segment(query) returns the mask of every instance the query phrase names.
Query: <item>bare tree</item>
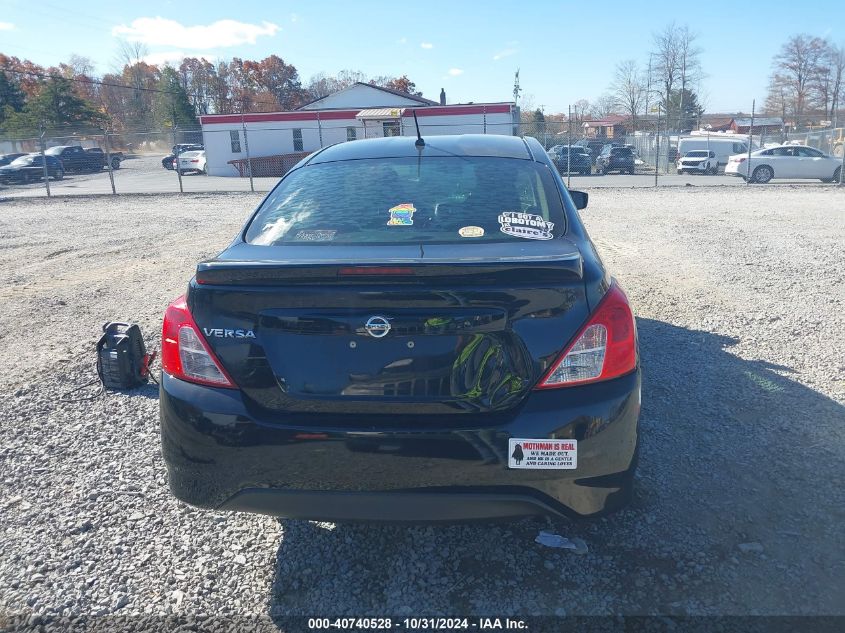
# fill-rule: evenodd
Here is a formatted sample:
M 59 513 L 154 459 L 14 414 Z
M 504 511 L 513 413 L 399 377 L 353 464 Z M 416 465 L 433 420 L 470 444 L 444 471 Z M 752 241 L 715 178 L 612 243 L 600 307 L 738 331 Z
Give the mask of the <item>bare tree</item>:
M 664 106 L 668 103 L 670 97 L 678 82 L 679 55 L 678 36 L 678 29 L 673 22 L 653 37 L 654 50 L 652 54 L 653 59 L 652 70 L 654 81 L 660 87 L 658 91 L 661 95 Z
M 690 31 L 688 27 L 685 25 L 677 29 L 675 39 L 678 50 L 678 69 L 680 88 L 680 95 L 678 111 L 678 129 L 682 129 L 681 121 L 684 114 L 684 97 L 690 84 L 697 84 L 701 78 L 701 68 L 700 59 L 701 49 L 695 46 L 696 35 Z
M 615 76 L 611 88 L 614 105 L 631 117 L 633 133 L 637 128 L 637 118 L 644 106 L 646 91 L 646 81 L 635 60 L 626 60 L 617 64 Z
M 813 82 L 819 75 L 828 45 L 822 38 L 802 34 L 791 37 L 783 46 L 773 61 L 774 70 L 770 84 L 770 99 L 772 90 L 784 92 L 784 99 L 788 99 L 790 112 L 794 119 L 794 127 L 800 127 L 801 119 L 811 102 Z
M 602 119 L 613 113 L 616 107 L 616 100 L 612 94 L 603 94 L 591 104 L 590 111 L 589 110 L 590 116 L 596 119 Z
M 702 77 L 700 58 L 701 50 L 695 44 L 697 37 L 686 25 L 681 26 L 671 23 L 653 37 L 654 49 L 652 53 L 652 79 L 657 86 L 669 121 L 677 120 L 678 128 L 682 127 L 682 121 L 684 117 L 684 98 L 690 89 L 690 85 L 696 85 Z
M 830 86 L 830 107 L 828 115 L 830 119 L 836 120 L 840 104 L 843 100 L 843 82 L 845 82 L 845 45 L 838 46 L 830 44 L 827 52 L 825 56 L 825 62 L 830 70 L 831 85 Z

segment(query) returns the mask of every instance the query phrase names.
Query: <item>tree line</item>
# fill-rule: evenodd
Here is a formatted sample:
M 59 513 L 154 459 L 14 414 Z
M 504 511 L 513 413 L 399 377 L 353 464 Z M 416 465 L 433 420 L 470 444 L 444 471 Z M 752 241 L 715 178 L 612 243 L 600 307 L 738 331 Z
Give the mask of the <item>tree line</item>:
M 686 26 L 672 23 L 653 35 L 647 62 L 627 58 L 617 64 L 608 91 L 592 102 L 582 99 L 575 102 L 572 113 L 573 123 L 578 127 L 586 118 L 601 119 L 611 114 L 623 114 L 629 121 L 628 130 L 642 129 L 644 116 L 653 118 L 658 109 L 667 128 L 678 131 L 697 129 L 707 106 L 701 94 L 701 83 L 706 76 L 701 63 L 702 50 L 697 44 L 697 35 Z M 828 39 L 804 34 L 789 37 L 772 60 L 767 97 L 757 112 L 780 117 L 795 130 L 811 122 L 819 124 L 824 120 L 841 125 L 845 122 L 840 112 L 845 102 L 845 45 L 837 45 Z M 523 114 L 524 122 L 567 120 L 565 115 L 544 115 L 531 104 L 529 111 Z M 748 73 L 758 71 L 749 63 Z
M 770 78 L 765 107 L 767 112 L 782 116 L 784 120 L 790 119 L 794 128 L 800 128 L 809 117 L 820 118 L 834 122 L 843 103 L 843 81 L 845 77 L 845 45 L 836 45 L 828 39 L 804 34 L 791 36 L 773 59 L 773 71 Z
M 294 66 L 275 54 L 259 60 L 235 58 L 213 62 L 204 58 L 186 57 L 177 65 L 153 64 L 146 62 L 147 50 L 141 44 L 122 44 L 117 62 L 120 70 L 97 77 L 93 62 L 88 58 L 71 55 L 68 61 L 57 66 L 43 67 L 28 60 L 0 54 L 0 135 L 11 138 L 35 135 L 44 129 L 50 133 L 89 132 L 107 127 L 116 132 L 196 128 L 198 115 L 214 113 L 225 114 L 290 110 L 360 81 L 414 95 L 422 96 L 408 76 L 395 77 L 385 76 L 369 77 L 359 71 L 345 70 L 335 75 L 317 74 L 304 84 Z

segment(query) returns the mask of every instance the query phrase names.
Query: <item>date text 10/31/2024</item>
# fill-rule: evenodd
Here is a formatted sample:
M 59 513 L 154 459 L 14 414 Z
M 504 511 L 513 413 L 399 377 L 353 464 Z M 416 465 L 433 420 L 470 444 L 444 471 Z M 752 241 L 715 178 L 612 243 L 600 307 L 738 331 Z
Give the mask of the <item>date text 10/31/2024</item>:
M 386 630 L 395 629 L 415 631 L 420 630 L 527 630 L 529 625 L 524 621 L 519 619 L 488 617 L 476 618 L 463 618 L 409 617 L 396 620 L 389 618 L 369 617 L 371 618 L 308 618 L 308 626 L 309 630 L 359 630 L 363 629 L 378 630 Z

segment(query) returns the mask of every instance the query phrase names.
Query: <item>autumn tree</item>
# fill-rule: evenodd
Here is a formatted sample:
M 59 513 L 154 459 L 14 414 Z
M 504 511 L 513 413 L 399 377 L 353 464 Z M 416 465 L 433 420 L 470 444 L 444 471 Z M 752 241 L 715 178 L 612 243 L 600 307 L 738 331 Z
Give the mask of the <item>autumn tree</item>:
M 186 57 L 182 60 L 178 69 L 180 84 L 188 95 L 197 114 L 207 114 L 211 112 L 217 112 L 217 107 L 219 86 L 217 72 L 217 68 L 205 58 Z
M 383 87 L 408 94 L 412 96 L 422 97 L 422 92 L 416 90 L 416 86 L 414 82 L 409 79 L 406 74 L 399 77 L 390 79 L 383 84 Z
M 258 95 L 265 94 L 271 97 L 272 109 L 292 110 L 302 104 L 305 99 L 302 87 L 296 67 L 285 63 L 283 59 L 274 54 L 258 62 L 245 62 L 245 69 L 249 83 Z

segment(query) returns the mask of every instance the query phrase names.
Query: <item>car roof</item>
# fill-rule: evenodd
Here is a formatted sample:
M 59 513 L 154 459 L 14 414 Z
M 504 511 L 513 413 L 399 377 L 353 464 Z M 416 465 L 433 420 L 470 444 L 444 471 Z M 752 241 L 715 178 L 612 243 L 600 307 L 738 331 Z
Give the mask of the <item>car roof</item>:
M 423 157 L 496 157 L 532 160 L 533 156 L 529 150 L 526 141 L 519 137 L 494 134 L 484 135 L 476 134 L 450 135 L 423 136 L 425 145 L 421 152 Z M 315 154 L 306 164 L 316 164 L 339 161 L 366 159 L 405 157 L 415 158 L 421 154 L 415 144 L 417 139 L 413 136 L 398 136 L 383 138 L 365 139 L 333 145 Z

